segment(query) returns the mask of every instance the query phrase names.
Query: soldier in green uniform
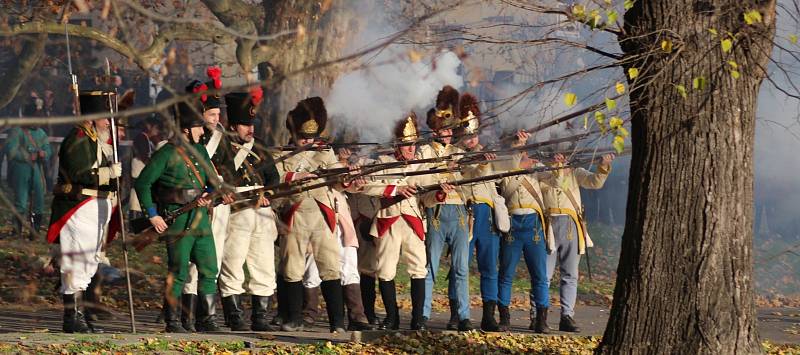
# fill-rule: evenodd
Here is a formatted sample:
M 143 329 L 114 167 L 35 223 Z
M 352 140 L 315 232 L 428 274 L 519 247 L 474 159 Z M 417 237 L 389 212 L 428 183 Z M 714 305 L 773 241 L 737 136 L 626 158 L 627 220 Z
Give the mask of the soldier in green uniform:
M 165 145 L 154 154 L 137 179 L 135 189 L 143 209 L 158 233 L 163 233 L 166 237 L 168 261 L 167 292 L 164 305 L 165 310 L 166 332 L 186 333 L 180 321 L 179 302 L 188 273 L 190 261 L 196 265 L 198 272 L 198 308 L 196 325 L 197 331 L 217 331 L 215 303 L 217 269 L 217 259 L 208 211 L 210 200 L 205 197 L 213 190 L 211 180 L 216 175 L 206 149 L 201 143 L 205 123 L 200 113 L 202 108 L 180 103 L 174 112 L 182 134 L 177 135 L 176 140 Z M 167 225 L 162 216 L 165 212 L 175 210 L 196 200 L 201 206 L 177 217 L 171 225 Z
M 59 261 L 64 310 L 63 330 L 68 333 L 83 333 L 100 331 L 84 316 L 81 304 L 85 292 L 97 270 L 114 203 L 117 179 L 123 171 L 120 163 L 111 164 L 112 148 L 110 142 L 110 122 L 107 117 L 91 121 L 84 121 L 73 128 L 62 142 L 59 151 L 59 173 L 57 183 L 54 187 L 50 227 L 47 236 L 48 243 L 59 243 Z M 104 91 L 80 92 L 80 107 L 83 114 L 110 113 L 110 103 L 114 101 L 115 93 Z
M 44 169 L 52 153 L 47 134 L 39 126 L 13 127 L 9 132 L 5 153 L 8 157 L 11 186 L 15 194 L 14 205 L 17 212 L 24 218 L 28 217 L 30 202 L 30 219 L 32 223 L 31 240 L 41 226 L 44 207 L 45 175 Z M 22 114 L 26 117 L 45 117 L 44 100 L 38 98 L 31 98 L 31 102 L 24 106 Z M 14 218 L 15 235 L 22 235 L 21 222 L 19 218 Z

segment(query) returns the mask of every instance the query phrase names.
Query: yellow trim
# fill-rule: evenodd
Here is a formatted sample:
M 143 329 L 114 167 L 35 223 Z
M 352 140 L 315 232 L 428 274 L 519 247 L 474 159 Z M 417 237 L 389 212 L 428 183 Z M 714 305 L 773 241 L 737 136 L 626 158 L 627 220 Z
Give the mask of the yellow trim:
M 579 251 L 582 255 L 585 250 L 586 235 L 578 218 L 577 212 L 575 210 L 566 208 L 548 208 L 548 215 L 557 214 L 564 214 L 569 215 L 575 224 L 576 225 L 579 245 Z
M 492 208 L 494 208 L 494 206 L 493 201 L 487 199 L 481 198 L 473 198 L 473 202 L 476 203 L 484 203 L 488 205 Z
M 597 173 L 607 175 L 611 172 L 611 165 L 607 166 L 601 165 L 599 165 L 597 169 Z

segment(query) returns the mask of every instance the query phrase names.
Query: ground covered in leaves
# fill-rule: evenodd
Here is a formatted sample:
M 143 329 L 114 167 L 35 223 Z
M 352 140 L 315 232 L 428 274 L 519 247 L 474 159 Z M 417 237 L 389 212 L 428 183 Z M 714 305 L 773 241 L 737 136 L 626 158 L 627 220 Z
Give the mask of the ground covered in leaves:
M 16 344 L 0 343 L 0 352 L 48 354 L 125 354 L 148 353 L 238 354 L 432 354 L 590 354 L 600 341 L 600 337 L 539 336 L 516 334 L 482 333 L 473 331 L 466 333 L 414 333 L 406 336 L 394 335 L 386 336 L 370 343 L 322 343 L 298 345 L 286 345 L 267 342 L 252 343 L 248 342 L 170 341 L 157 338 L 144 338 L 138 343 L 123 345 L 117 345 L 111 341 L 101 342 L 80 342 L 65 344 L 37 345 L 27 345 L 22 342 Z M 762 344 L 765 352 L 769 354 L 800 354 L 800 345 L 777 345 L 766 342 Z

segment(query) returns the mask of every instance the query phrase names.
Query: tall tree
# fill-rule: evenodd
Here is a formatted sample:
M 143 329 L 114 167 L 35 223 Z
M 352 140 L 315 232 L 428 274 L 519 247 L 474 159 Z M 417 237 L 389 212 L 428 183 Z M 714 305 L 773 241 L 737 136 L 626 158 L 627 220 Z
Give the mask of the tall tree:
M 753 147 L 757 96 L 771 52 L 775 28 L 775 1 L 739 0 L 673 0 L 643 1 L 639 0 L 624 15 L 624 32 L 619 41 L 628 61 L 625 68 L 640 69 L 640 75 L 631 81 L 630 99 L 633 147 L 626 221 L 613 304 L 608 325 L 597 353 L 626 353 L 739 354 L 760 352 L 756 323 L 753 286 Z

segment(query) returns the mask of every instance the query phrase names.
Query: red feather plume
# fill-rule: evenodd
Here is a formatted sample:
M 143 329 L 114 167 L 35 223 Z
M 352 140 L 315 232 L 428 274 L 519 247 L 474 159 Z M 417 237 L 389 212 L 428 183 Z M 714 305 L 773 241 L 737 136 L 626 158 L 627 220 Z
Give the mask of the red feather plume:
M 213 80 L 215 89 L 217 89 L 217 90 L 221 88 L 221 75 L 222 73 L 220 68 L 215 66 L 210 66 L 212 67 L 208 67 L 206 72 L 207 76 Z
M 259 86 L 257 86 L 250 89 L 251 101 L 251 102 L 254 106 L 258 106 L 261 102 L 263 99 L 263 89 Z

